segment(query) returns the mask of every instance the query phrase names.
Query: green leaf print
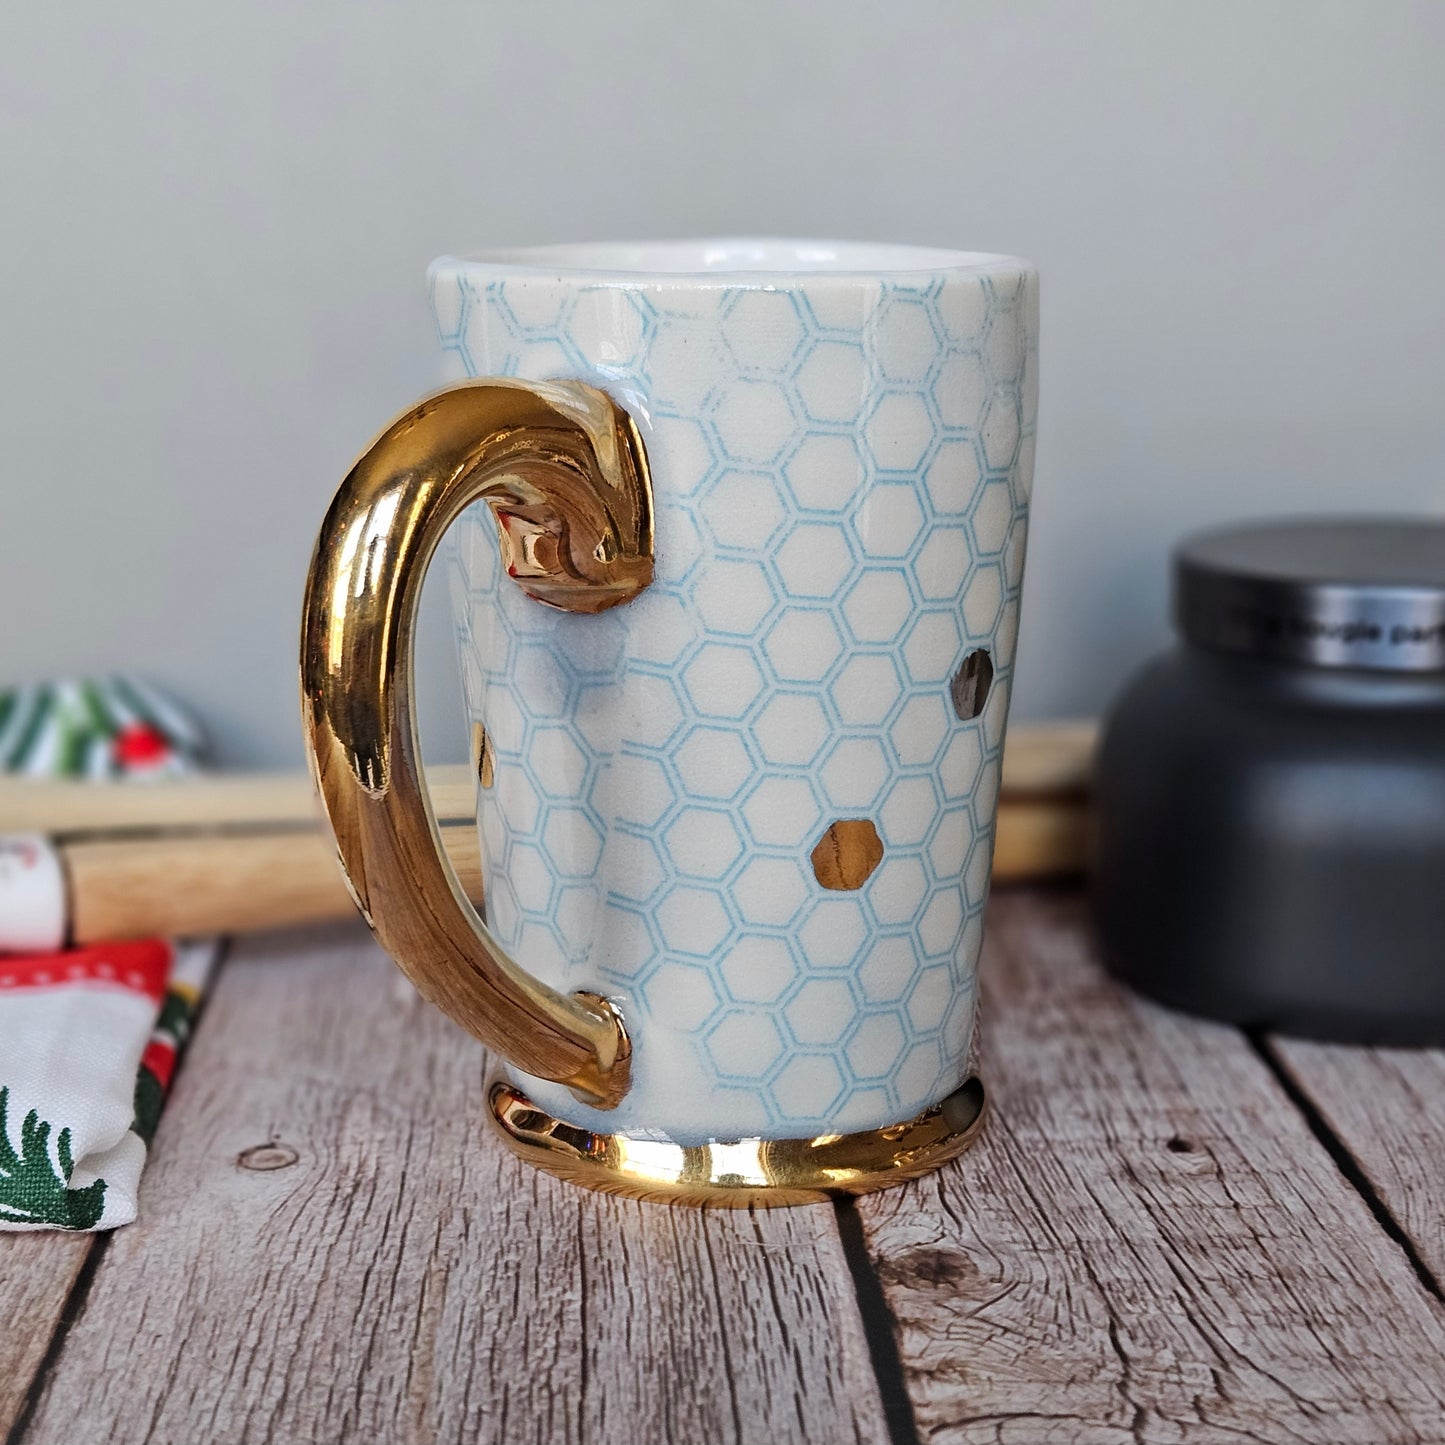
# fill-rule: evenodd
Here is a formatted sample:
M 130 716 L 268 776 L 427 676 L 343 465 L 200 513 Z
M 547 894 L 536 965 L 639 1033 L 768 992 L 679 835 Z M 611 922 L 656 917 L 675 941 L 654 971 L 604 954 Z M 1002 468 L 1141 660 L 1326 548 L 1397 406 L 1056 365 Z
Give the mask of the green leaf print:
M 73 1230 L 93 1229 L 103 1212 L 106 1183 L 102 1178 L 82 1189 L 68 1188 L 73 1169 L 70 1128 L 62 1128 L 55 1141 L 60 1170 L 58 1174 L 48 1151 L 51 1123 L 40 1120 L 34 1108 L 22 1120 L 19 1153 L 11 1143 L 8 1126 L 9 1087 L 0 1086 L 0 1222 L 48 1225 Z

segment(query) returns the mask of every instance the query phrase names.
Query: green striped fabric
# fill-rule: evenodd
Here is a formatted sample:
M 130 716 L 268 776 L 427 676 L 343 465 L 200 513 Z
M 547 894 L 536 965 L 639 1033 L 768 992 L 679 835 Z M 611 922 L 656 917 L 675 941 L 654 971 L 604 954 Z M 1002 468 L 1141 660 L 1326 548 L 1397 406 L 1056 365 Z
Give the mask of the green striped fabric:
M 194 770 L 204 742 L 197 725 L 168 699 L 143 682 L 133 678 L 113 677 L 99 680 L 64 680 L 0 690 L 0 771 L 36 777 L 110 778 L 148 774 L 163 775 Z

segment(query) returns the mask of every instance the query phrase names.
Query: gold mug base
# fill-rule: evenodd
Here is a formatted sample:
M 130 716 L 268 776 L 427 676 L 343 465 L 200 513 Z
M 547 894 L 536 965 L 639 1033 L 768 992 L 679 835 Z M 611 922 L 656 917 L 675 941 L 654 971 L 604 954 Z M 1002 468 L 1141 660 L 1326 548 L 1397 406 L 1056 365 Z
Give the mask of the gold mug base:
M 700 1207 L 756 1208 L 810 1204 L 875 1191 L 921 1176 L 959 1155 L 980 1133 L 988 1101 L 979 1076 L 971 1075 L 947 1098 L 908 1121 L 868 1131 L 786 1140 L 750 1139 L 690 1146 L 598 1133 L 560 1121 L 537 1106 L 506 1079 L 493 1079 L 487 1089 L 488 1119 L 511 1150 L 537 1167 L 578 1186 L 645 1200 Z

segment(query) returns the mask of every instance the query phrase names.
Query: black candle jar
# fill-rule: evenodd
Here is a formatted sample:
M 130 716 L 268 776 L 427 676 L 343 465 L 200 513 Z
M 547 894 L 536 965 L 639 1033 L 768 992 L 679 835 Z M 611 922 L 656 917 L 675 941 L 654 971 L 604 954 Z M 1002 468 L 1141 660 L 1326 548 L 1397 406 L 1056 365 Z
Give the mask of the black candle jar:
M 1189 538 L 1175 554 L 1174 587 L 1181 646 L 1150 663 L 1123 693 L 1107 723 L 1099 757 L 1096 901 L 1104 951 L 1112 969 L 1137 988 L 1171 1005 L 1250 1027 L 1356 1042 L 1445 1044 L 1445 522 L 1343 518 L 1253 525 Z

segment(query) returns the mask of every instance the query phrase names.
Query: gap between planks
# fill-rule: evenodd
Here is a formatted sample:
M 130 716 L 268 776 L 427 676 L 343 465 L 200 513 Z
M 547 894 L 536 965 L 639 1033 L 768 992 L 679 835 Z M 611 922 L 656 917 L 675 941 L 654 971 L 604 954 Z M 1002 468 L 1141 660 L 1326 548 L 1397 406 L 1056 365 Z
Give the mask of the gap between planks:
M 1437 1299 L 1445 1300 L 1445 1166 L 1441 1159 L 1441 1142 L 1445 1137 L 1445 1051 L 1377 1048 L 1346 1049 L 1308 1041 L 1271 1037 L 1259 1041 L 1259 1047 L 1306 1113 L 1327 1148 L 1338 1149 L 1337 1161 L 1408 1256 L 1423 1284 Z

